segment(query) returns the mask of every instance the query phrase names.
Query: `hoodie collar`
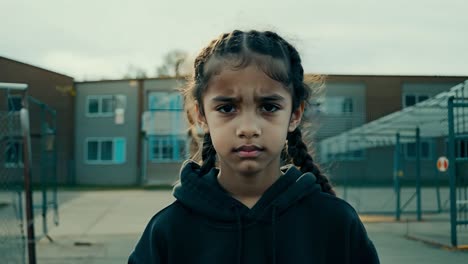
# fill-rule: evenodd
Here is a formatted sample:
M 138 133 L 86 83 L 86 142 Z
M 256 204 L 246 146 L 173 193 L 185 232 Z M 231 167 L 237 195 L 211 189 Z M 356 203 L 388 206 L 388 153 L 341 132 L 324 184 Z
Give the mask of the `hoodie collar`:
M 219 170 L 213 167 L 207 175 L 199 175 L 200 165 L 190 159 L 184 163 L 180 172 L 180 181 L 174 188 L 173 194 L 181 203 L 200 214 L 204 215 L 208 218 L 216 221 L 227 222 L 236 222 L 238 219 L 238 214 L 248 222 L 257 220 L 271 221 L 272 208 L 275 207 L 276 214 L 280 214 L 296 203 L 302 198 L 313 193 L 320 191 L 320 187 L 316 182 L 315 176 L 311 173 L 302 174 L 295 166 L 286 166 L 281 169 L 285 173 L 269 187 L 252 209 L 250 209 L 224 191 L 215 180 Z

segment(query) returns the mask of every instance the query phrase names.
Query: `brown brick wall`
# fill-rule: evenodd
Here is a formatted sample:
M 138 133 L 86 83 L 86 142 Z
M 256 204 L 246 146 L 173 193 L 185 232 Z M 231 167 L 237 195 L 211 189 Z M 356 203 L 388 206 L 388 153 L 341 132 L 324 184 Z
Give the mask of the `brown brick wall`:
M 415 83 L 437 83 L 462 82 L 468 77 L 450 77 L 428 76 L 394 76 L 366 75 L 358 76 L 336 75 L 331 75 L 326 78 L 326 81 L 349 82 L 364 82 L 366 85 L 366 122 L 372 121 L 381 117 L 402 109 L 402 84 L 414 82 Z
M 56 89 L 57 86 L 73 86 L 74 82 L 73 78 L 65 75 L 60 74 L 6 58 L 0 56 L 0 82 L 25 83 L 29 86 L 28 91 L 29 95 L 41 101 L 57 111 L 57 143 L 58 153 L 57 157 L 59 182 L 66 182 L 70 175 L 68 173 L 73 171 L 69 166 L 69 161 L 73 159 L 74 119 L 74 98 L 69 94 L 63 94 Z M 30 103 L 31 134 L 36 134 L 40 132 L 40 107 Z M 39 155 L 37 148 L 33 150 L 33 174 L 37 175 L 38 170 L 40 163 Z M 0 104 L 5 104 L 5 100 L 1 100 Z

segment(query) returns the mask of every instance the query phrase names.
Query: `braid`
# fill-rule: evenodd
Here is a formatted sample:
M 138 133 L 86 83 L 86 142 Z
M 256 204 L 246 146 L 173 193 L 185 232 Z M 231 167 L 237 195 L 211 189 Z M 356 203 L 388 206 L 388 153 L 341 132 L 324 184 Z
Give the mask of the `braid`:
M 265 36 L 280 44 L 282 50 L 286 59 L 287 57 L 289 61 L 290 74 L 288 82 L 293 85 L 292 93 L 293 103 L 292 110 L 297 109 L 301 102 L 307 102 L 310 96 L 310 88 L 304 82 L 304 71 L 302 65 L 300 56 L 297 50 L 289 43 L 277 34 L 276 33 L 267 31 L 265 32 Z M 317 180 L 321 187 L 322 191 L 334 195 L 336 195 L 328 179 L 320 170 L 318 166 L 314 162 L 312 157 L 307 150 L 307 146 L 303 141 L 301 132 L 299 128 L 297 128 L 292 132 L 288 133 L 288 144 L 287 151 L 290 158 L 294 165 L 299 166 L 302 172 L 311 172 L 316 176 Z M 282 156 L 282 160 L 287 161 L 283 154 Z
M 306 144 L 303 141 L 301 132 L 299 128 L 297 128 L 292 132 L 288 133 L 288 153 L 292 160 L 295 165 L 300 167 L 300 168 L 303 173 L 307 172 L 311 172 L 315 175 L 317 179 L 317 183 L 319 183 L 323 192 L 329 193 L 335 196 L 336 194 L 329 182 L 328 178 L 324 175 L 322 173 L 318 167 L 314 162 L 311 155 L 308 153 Z
M 273 32 L 267 31 L 264 35 L 268 37 L 279 44 L 283 53 L 285 59 L 287 60 L 290 71 L 289 78 L 288 82 L 292 84 L 293 88 L 291 92 L 292 92 L 293 104 L 293 109 L 296 109 L 299 105 L 303 101 L 307 102 L 310 96 L 310 87 L 304 83 L 304 72 L 300 56 L 296 48 L 280 36 Z
M 202 161 L 203 161 L 202 165 L 200 169 L 200 173 L 201 175 L 205 174 L 211 170 L 215 165 L 216 159 L 216 151 L 213 146 L 212 143 L 211 138 L 209 133 L 206 133 L 204 136 L 202 152 Z

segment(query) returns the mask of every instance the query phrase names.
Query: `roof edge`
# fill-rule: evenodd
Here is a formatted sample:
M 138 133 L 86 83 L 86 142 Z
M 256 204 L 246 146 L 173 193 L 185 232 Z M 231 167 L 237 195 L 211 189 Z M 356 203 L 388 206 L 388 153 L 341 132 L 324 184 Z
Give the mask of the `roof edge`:
M 0 59 L 3 59 L 12 62 L 20 64 L 44 71 L 54 74 L 66 77 L 71 79 L 74 80 L 74 77 L 64 74 L 60 73 L 50 70 L 37 66 L 31 64 L 16 60 L 0 55 Z

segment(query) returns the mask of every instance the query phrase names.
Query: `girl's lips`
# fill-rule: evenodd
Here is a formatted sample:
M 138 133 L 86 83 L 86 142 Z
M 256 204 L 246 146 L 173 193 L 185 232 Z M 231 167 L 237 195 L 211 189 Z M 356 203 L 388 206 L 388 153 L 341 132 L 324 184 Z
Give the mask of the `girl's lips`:
M 237 152 L 242 151 L 248 152 L 255 151 L 260 151 L 264 149 L 256 145 L 243 145 L 238 147 L 233 150 Z
M 254 158 L 260 155 L 261 151 L 259 150 L 245 151 L 241 150 L 236 153 L 242 158 Z
M 243 145 L 241 146 L 236 148 L 235 151 L 241 158 L 254 158 L 260 155 L 263 150 L 264 149 L 260 147 L 255 145 Z

